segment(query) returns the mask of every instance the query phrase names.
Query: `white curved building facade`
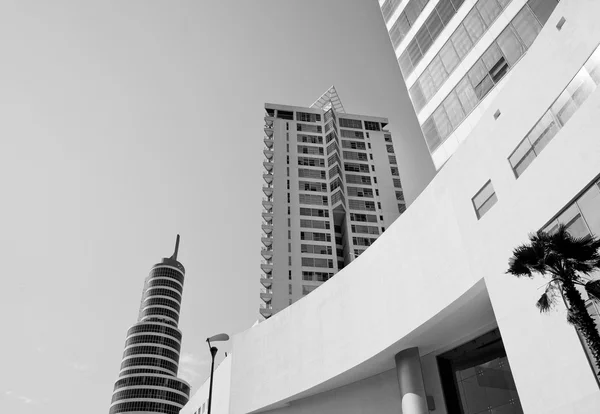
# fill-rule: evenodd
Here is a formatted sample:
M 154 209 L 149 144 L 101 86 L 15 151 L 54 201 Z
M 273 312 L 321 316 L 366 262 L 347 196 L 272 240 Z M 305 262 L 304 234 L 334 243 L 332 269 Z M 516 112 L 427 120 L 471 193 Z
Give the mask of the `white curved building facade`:
M 185 273 L 184 266 L 177 260 L 178 236 L 174 256 L 163 259 L 161 263 L 154 265 L 145 281 L 140 308 L 138 322 L 128 330 L 119 377 L 115 384 L 109 414 L 128 413 L 134 414 L 153 413 L 178 414 L 182 407 L 189 401 L 190 385 L 184 380 L 177 378 L 182 336 L 178 326 Z
M 521 280 L 505 274 L 513 248 L 527 240 L 528 233 L 563 221 L 575 234 L 600 233 L 600 29 L 600 2 L 593 0 L 561 0 L 517 66 L 503 79 L 504 83 L 463 142 L 419 198 L 362 255 L 316 291 L 262 323 L 233 337 L 232 353 L 216 372 L 212 414 L 280 413 L 285 414 L 325 413 L 329 414 L 496 413 L 531 414 L 597 413 L 600 406 L 600 382 L 578 333 L 566 320 L 563 305 L 550 314 L 541 315 L 535 306 L 543 280 Z M 181 414 L 203 414 L 207 393 L 204 385 L 182 410 Z M 590 311 L 599 321 L 597 308 L 590 304 Z

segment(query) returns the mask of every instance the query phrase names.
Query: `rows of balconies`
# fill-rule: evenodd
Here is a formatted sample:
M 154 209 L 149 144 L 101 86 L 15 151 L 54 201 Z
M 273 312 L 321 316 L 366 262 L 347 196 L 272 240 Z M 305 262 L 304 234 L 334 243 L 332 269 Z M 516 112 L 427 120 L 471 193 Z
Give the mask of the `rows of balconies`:
M 267 115 L 265 118 L 265 135 L 264 142 L 266 147 L 263 151 L 265 158 L 263 161 L 263 165 L 266 171 L 263 174 L 263 178 L 266 184 L 262 186 L 265 197 L 263 197 L 262 203 L 264 210 L 262 214 L 264 221 L 261 226 L 261 228 L 264 234 L 261 240 L 264 246 L 260 249 L 263 259 L 260 266 L 263 273 L 260 278 L 261 288 L 260 296 L 264 303 L 259 310 L 260 314 L 266 319 L 270 317 L 273 313 L 271 304 L 272 296 L 273 265 L 272 261 L 273 255 L 273 165 L 274 152 L 273 150 L 274 142 L 273 135 L 274 117 Z

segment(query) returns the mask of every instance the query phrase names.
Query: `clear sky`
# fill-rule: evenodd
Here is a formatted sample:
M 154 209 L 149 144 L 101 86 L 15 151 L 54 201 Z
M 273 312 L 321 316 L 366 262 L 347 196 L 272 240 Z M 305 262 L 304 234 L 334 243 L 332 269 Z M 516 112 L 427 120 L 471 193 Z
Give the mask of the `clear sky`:
M 0 310 L 4 320 L 0 346 L 0 413 L 106 414 L 119 368 L 126 331 L 136 320 L 143 281 L 151 266 L 172 253 L 176 233 L 181 233 L 180 258 L 187 270 L 180 327 L 184 336 L 181 374 L 197 389 L 208 374 L 206 336 L 221 332 L 235 333 L 250 327 L 258 319 L 259 293 L 264 102 L 307 106 L 334 83 L 348 113 L 389 116 L 405 192 L 410 200 L 434 173 L 410 106 L 376 0 L 246 0 L 230 1 L 172 0 L 56 1 L 3 0 L 0 15 L 0 182 L 3 196 L 0 206 L 0 256 L 3 260 Z

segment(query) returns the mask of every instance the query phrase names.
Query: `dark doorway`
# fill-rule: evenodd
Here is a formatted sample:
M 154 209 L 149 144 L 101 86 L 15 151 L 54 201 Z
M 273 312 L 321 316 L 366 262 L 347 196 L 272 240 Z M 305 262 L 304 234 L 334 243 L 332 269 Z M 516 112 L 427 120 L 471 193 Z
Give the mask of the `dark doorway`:
M 523 412 L 502 341 L 499 330 L 496 329 L 483 335 L 437 357 L 447 410 L 450 414 L 523 414 Z

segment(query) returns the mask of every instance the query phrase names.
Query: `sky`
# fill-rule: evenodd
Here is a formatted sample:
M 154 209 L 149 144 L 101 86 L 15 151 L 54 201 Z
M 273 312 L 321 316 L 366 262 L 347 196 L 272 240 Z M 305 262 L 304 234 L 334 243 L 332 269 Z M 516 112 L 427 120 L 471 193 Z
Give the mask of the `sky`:
M 412 200 L 435 173 L 411 107 L 376 0 L 274 0 L 202 1 L 198 0 L 56 1 L 1 0 L 0 25 L 0 181 L 3 197 L 0 206 L 0 256 L 4 261 L 0 302 L 4 333 L 0 345 L 0 413 L 107 414 L 119 368 L 127 329 L 136 321 L 143 281 L 153 264 L 172 254 L 176 233 L 182 234 L 179 258 L 187 269 L 180 326 L 184 334 L 180 373 L 196 390 L 209 374 L 209 355 L 204 338 L 223 331 L 232 334 L 248 329 L 258 318 L 259 296 L 264 102 L 308 106 L 334 83 L 348 113 L 388 117 L 407 200 Z

